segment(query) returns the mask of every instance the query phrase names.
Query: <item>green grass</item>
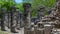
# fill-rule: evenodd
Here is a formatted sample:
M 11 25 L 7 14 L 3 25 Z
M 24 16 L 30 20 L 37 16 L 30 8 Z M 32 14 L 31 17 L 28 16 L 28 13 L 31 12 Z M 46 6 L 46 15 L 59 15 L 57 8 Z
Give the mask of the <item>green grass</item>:
M 0 34 L 8 34 L 8 32 L 2 31 L 0 29 Z
M 10 33 L 5 31 L 1 31 L 1 28 L 0 30 L 0 34 L 12 34 Z

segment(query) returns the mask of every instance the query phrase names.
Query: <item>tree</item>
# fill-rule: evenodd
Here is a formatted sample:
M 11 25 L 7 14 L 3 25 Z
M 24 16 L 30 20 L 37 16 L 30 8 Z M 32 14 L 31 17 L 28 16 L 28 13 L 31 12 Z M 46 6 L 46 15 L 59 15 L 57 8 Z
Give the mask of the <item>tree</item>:
M 0 0 L 0 8 L 5 7 L 6 7 L 7 10 L 9 10 L 10 6 L 15 5 L 17 4 L 13 1 L 15 0 Z
M 32 0 L 32 4 L 33 12 L 32 14 L 36 15 L 37 11 L 36 8 L 39 6 L 45 6 L 46 8 L 46 10 L 47 10 L 55 6 L 55 1 L 57 0 Z M 48 12 L 46 12 L 46 13 L 47 13 Z

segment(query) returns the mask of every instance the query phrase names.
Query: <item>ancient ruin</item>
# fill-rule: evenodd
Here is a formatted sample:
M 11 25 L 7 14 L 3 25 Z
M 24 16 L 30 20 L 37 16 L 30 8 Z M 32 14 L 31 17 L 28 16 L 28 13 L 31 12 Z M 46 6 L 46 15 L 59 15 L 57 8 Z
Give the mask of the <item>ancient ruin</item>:
M 21 11 L 14 6 L 11 6 L 9 11 L 8 12 L 7 14 L 5 8 L 2 8 L 1 11 L 0 9 L 1 13 L 0 17 L 1 15 L 0 20 L 0 25 L 1 23 L 0 27 L 1 25 L 1 30 L 4 31 L 8 31 L 4 28 L 7 27 L 8 27 L 8 30 L 9 28 L 12 33 L 17 33 L 22 30 L 20 29 L 23 29 L 24 34 L 60 34 L 60 0 L 57 0 L 56 3 L 56 7 L 52 8 L 51 9 L 51 13 L 48 14 L 50 15 L 45 15 L 45 11 L 44 13 L 45 9 L 45 7 L 43 6 L 37 7 L 40 9 L 37 10 L 38 12 L 36 20 L 34 17 L 34 20 L 31 15 L 32 10 L 31 7 L 30 9 L 31 5 L 30 3 L 25 3 L 23 4 L 24 12 L 22 13 L 19 12 Z M 33 20 L 33 23 L 32 21 Z M 19 31 L 18 32 L 18 30 L 19 30 Z

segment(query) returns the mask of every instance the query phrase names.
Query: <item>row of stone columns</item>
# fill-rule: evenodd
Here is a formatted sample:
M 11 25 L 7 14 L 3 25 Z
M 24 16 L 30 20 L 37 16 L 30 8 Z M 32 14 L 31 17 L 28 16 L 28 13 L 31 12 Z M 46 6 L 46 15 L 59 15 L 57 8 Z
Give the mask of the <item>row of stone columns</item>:
M 34 24 L 32 24 L 32 22 L 31 22 L 31 12 L 32 12 L 30 8 L 31 7 L 31 4 L 30 3 L 25 3 L 25 4 L 23 4 L 23 8 L 24 8 L 24 13 L 23 13 L 23 17 L 22 17 L 23 18 L 22 21 L 23 21 L 23 25 L 24 25 L 24 34 L 51 34 L 51 25 L 50 24 L 44 24 L 41 21 L 43 16 L 44 17 L 44 11 L 45 11 L 45 7 L 39 7 L 39 10 L 38 11 L 40 12 L 38 13 L 38 18 L 39 18 L 39 20 L 41 23 L 39 23 L 37 22 L 35 25 Z M 20 18 L 18 15 L 16 15 L 17 13 L 16 13 L 16 7 L 15 6 L 12 6 L 10 7 L 10 12 L 9 13 L 10 15 L 7 16 L 10 17 L 10 23 L 9 23 L 9 18 L 8 18 L 8 24 L 9 24 L 8 27 L 10 28 L 11 32 L 17 33 L 16 28 L 19 28 L 17 26 L 21 26 L 18 24 L 18 20 L 17 21 L 15 20 L 16 19 L 16 16 L 17 16 L 17 18 Z M 1 14 L 1 30 L 4 30 L 5 31 L 5 25 L 4 25 L 4 15 L 5 15 L 5 12 L 4 11 L 7 11 L 5 10 L 3 11 L 3 10 L 1 10 L 2 11 L 2 14 Z M 17 11 L 19 15 L 19 11 Z M 21 24 L 21 23 L 19 22 Z M 16 26 L 16 25 L 18 25 Z
M 22 20 L 24 24 L 23 23 L 24 27 L 24 34 L 27 34 L 28 31 L 32 32 L 30 31 L 31 29 L 31 12 L 33 11 L 30 10 L 31 4 L 30 3 L 26 3 L 24 4 L 23 5 L 24 9 L 23 18 Z M 7 25 L 9 29 L 10 27 L 11 31 L 12 32 L 16 33 L 16 29 L 15 31 L 16 28 L 17 23 L 18 25 L 18 19 L 17 21 L 13 19 L 16 19 L 16 16 L 14 16 L 16 13 L 16 7 L 15 6 L 11 6 L 10 9 L 10 11 L 8 13 L 8 25 Z M 2 10 L 1 19 L 1 30 L 5 30 L 5 28 L 4 19 L 6 10 L 2 9 L 1 12 Z M 39 20 L 41 20 L 40 17 L 42 16 L 43 18 L 44 14 L 43 12 L 44 8 L 45 7 L 40 7 L 38 11 L 39 11 L 38 18 L 39 16 Z M 19 17 L 17 14 L 17 19 Z M 18 13 L 20 12 L 18 11 L 17 11 Z M 41 10 L 41 14 L 40 12 Z M 43 10 L 42 11 L 42 9 L 43 9 Z M 4 13 L 4 11 L 5 11 L 5 12 Z M 15 21 L 16 21 L 16 22 L 15 23 Z M 21 23 L 20 22 L 20 24 L 21 24 Z M 19 24 L 19 26 L 20 26 L 20 25 Z
M 16 11 L 16 7 L 15 6 L 11 6 L 9 11 L 8 12 L 7 14 L 6 11 L 7 11 L 5 8 L 1 8 L 0 12 L 1 10 L 0 15 L 1 22 L 0 20 L 1 24 L 1 30 L 3 31 L 7 31 L 5 30 L 5 26 L 6 26 L 10 29 L 12 30 L 10 31 L 15 33 L 16 32 L 16 28 L 19 29 L 21 27 L 23 27 L 23 23 L 20 27 L 20 24 L 24 21 L 22 20 L 23 14 L 21 13 L 17 10 Z M 18 19 L 20 20 L 19 24 L 18 22 L 17 18 Z M 18 28 L 18 26 L 19 26 L 19 27 Z
M 42 29 L 41 28 L 39 28 L 39 30 L 37 28 L 33 27 L 34 28 L 34 31 L 32 31 L 32 33 L 29 30 L 27 31 L 28 28 L 25 27 L 25 31 L 24 32 L 25 32 L 25 34 L 29 34 L 29 31 L 31 34 L 51 34 L 53 28 L 51 24 L 48 24 L 46 23 L 44 24 L 44 27 Z M 60 13 L 59 11 L 60 11 L 60 0 L 57 0 L 58 5 L 57 5 L 57 10 L 59 10 L 57 11 L 57 14 L 50 18 L 55 19 L 54 16 L 56 16 L 59 17 L 60 14 L 59 14 Z M 26 21 L 24 23 L 27 24 L 27 23 L 31 23 L 27 21 L 27 23 L 25 23 Z M 57 23 L 56 25 L 60 26 Z M 40 27 L 42 27 L 39 23 Z M 25 7 L 25 8 L 28 8 L 28 7 Z M 39 13 L 39 15 L 42 13 Z M 27 16 L 28 17 L 26 14 L 25 17 Z M 40 16 L 39 17 L 41 19 Z M 60 19 L 58 19 L 60 21 Z M 56 28 L 57 26 L 55 26 Z M 55 34 L 54 32 L 53 34 Z M 39 10 L 42 11 L 42 10 Z M 54 20 L 53 20 L 54 23 Z M 27 18 L 26 19 L 27 20 Z M 43 8 L 42 8 L 43 9 Z M 42 16 L 43 16 L 43 15 Z M 25 25 L 26 26 L 26 25 Z M 28 27 L 28 26 L 27 26 Z M 38 27 L 38 26 L 37 26 Z

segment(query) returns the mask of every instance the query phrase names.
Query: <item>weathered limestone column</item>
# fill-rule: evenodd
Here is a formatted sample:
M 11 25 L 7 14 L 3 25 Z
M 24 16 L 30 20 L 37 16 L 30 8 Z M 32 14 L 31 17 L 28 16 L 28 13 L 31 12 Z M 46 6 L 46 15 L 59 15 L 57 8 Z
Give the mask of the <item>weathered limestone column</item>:
M 38 24 L 37 33 L 38 34 L 44 34 L 44 26 L 43 22 L 38 22 L 37 26 Z
M 11 17 L 11 25 L 10 23 L 11 28 L 11 32 L 16 33 L 17 33 L 16 28 L 16 22 L 14 20 L 15 16 L 14 18 L 14 12 L 16 11 L 16 7 L 15 6 L 11 6 L 10 9 L 11 13 L 10 11 Z
M 23 13 L 20 13 L 20 28 L 24 27 L 23 17 Z
M 41 18 L 44 17 L 45 12 L 43 11 L 45 11 L 45 7 L 41 6 L 38 8 L 38 15 L 37 15 L 39 20 L 43 19 Z
M 35 33 L 34 30 L 34 23 L 31 23 L 31 26 L 29 31 L 28 29 L 28 34 L 34 34 Z
M 16 11 L 17 15 L 15 16 L 17 17 L 16 20 L 17 24 L 16 25 L 18 30 L 20 30 L 20 20 L 21 22 L 20 17 L 20 12 L 18 8 Z
M 34 25 L 34 34 L 39 34 L 37 33 L 38 31 L 37 32 L 38 25 L 36 25 L 38 24 Z
M 23 19 L 22 21 L 23 16 L 22 12 L 18 9 L 16 10 L 17 12 L 16 11 L 17 15 L 17 20 L 16 18 L 17 22 L 16 20 L 17 24 L 16 23 L 17 27 L 17 28 L 19 31 L 21 27 L 22 29 L 23 25 Z
M 31 7 L 31 4 L 29 3 L 25 3 L 23 4 L 24 10 L 24 14 L 23 12 L 24 16 L 23 18 L 24 22 L 24 34 L 28 34 L 28 30 L 30 30 L 30 25 L 31 27 L 30 23 L 31 25 L 31 12 L 29 8 Z
M 36 25 L 33 23 L 31 23 L 31 28 L 28 33 L 29 34 L 38 34 L 38 33 L 37 29 L 38 25 Z
M 8 11 L 8 28 L 10 28 L 10 19 L 11 21 L 10 11 Z
M 1 10 L 1 29 L 2 31 L 6 31 L 5 28 L 5 22 L 4 24 L 5 16 L 6 10 L 7 9 L 3 8 Z
M 47 34 L 51 34 L 51 29 L 52 31 L 51 26 L 50 24 L 45 24 L 44 27 L 45 28 L 44 33 Z

